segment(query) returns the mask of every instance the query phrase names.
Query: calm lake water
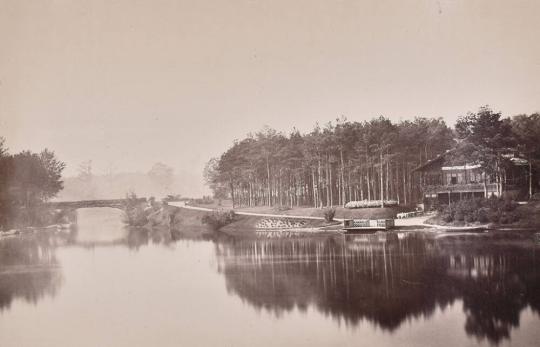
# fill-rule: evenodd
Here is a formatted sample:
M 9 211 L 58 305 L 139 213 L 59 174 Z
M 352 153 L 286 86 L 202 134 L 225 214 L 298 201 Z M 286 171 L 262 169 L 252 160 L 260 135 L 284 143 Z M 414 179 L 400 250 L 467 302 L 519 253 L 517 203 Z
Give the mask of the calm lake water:
M 533 242 L 530 234 L 506 235 L 502 233 L 467 235 L 423 233 L 390 233 L 384 237 L 300 237 L 283 239 L 215 237 L 198 237 L 188 230 L 178 232 L 129 230 L 122 227 L 120 210 L 104 209 L 79 209 L 79 229 L 73 232 L 6 238 L 0 240 L 0 346 L 333 346 L 538 346 L 540 339 L 540 247 Z

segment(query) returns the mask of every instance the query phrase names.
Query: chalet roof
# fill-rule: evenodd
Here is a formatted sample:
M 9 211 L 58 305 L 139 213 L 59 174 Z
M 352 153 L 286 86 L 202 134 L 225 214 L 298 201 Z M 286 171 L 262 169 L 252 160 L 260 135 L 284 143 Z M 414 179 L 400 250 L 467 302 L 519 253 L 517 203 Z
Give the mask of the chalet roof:
M 455 152 L 458 148 L 453 148 L 455 149 L 447 150 L 446 152 L 439 155 L 435 158 L 430 160 L 423 164 L 413 169 L 412 172 L 420 172 L 428 170 L 435 165 L 441 164 L 441 167 L 444 162 L 444 158 L 449 154 Z M 507 154 L 503 154 L 503 156 L 510 160 L 511 163 L 518 166 L 528 165 L 528 160 L 519 157 L 514 153 L 509 153 Z M 467 167 L 468 168 L 476 168 L 471 164 L 466 163 L 463 168 Z
M 452 153 L 456 151 L 455 147 L 454 149 L 448 150 L 444 153 L 443 153 L 421 165 L 413 169 L 412 172 L 415 172 L 424 171 L 430 168 L 434 165 L 439 164 L 444 161 L 444 157 L 447 155 Z

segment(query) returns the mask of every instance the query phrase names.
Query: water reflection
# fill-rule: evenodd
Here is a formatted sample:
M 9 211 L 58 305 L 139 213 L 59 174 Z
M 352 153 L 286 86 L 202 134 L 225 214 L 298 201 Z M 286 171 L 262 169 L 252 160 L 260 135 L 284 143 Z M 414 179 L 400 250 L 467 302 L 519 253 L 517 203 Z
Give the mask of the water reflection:
M 5 238 L 0 240 L 0 312 L 10 307 L 14 299 L 22 299 L 28 302 L 36 304 L 42 298 L 46 296 L 55 296 L 61 286 L 62 278 L 54 252 L 54 242 L 46 235 L 26 237 Z
M 495 244 L 488 239 L 474 240 L 437 239 L 421 234 L 411 234 L 404 238 L 368 239 L 352 240 L 341 237 L 283 240 L 241 240 L 217 243 L 216 251 L 220 260 L 219 270 L 224 274 L 228 290 L 258 309 L 271 310 L 279 316 L 295 308 L 305 310 L 310 306 L 347 324 L 354 325 L 365 319 L 388 331 L 396 330 L 407 318 L 428 317 L 438 308 L 443 309 L 458 299 L 463 300 L 463 310 L 466 317 L 465 330 L 469 335 L 495 343 L 509 337 L 511 329 L 519 326 L 520 312 L 529 306 L 537 315 L 540 311 L 540 259 L 534 247 L 527 249 L 517 246 L 509 247 Z
M 0 311 L 16 332 L 35 312 L 16 317 L 25 307 L 12 303 L 18 299 L 35 304 L 47 297 L 54 298 L 54 307 L 41 311 L 41 318 L 50 316 L 53 312 L 78 307 L 71 315 L 58 315 L 51 324 L 87 323 L 77 312 L 94 308 L 91 322 L 100 321 L 104 312 L 116 312 L 113 318 L 128 325 L 147 327 L 146 315 L 149 311 L 157 317 L 152 321 L 159 328 L 146 336 L 153 339 L 169 324 L 168 336 L 178 339 L 182 334 L 201 339 L 188 327 L 180 332 L 175 324 L 179 320 L 203 326 L 207 322 L 224 335 L 232 336 L 231 344 L 245 340 L 246 333 L 233 334 L 224 321 L 232 320 L 229 311 L 241 325 L 252 324 L 254 310 L 273 313 L 270 320 L 253 323 L 254 337 L 266 333 L 266 324 L 276 322 L 298 328 L 291 319 L 298 310 L 306 313 L 301 319 L 305 326 L 315 326 L 321 316 L 331 317 L 329 334 L 337 341 L 343 337 L 340 326 L 343 322 L 353 333 L 348 341 L 354 341 L 358 336 L 380 342 L 382 330 L 388 336 L 400 336 L 405 322 L 421 318 L 431 322 L 440 322 L 443 330 L 458 315 L 458 331 L 487 343 L 496 344 L 512 338 L 511 333 L 520 326 L 520 319 L 534 323 L 539 321 L 523 318 L 526 308 L 538 316 L 540 312 L 540 248 L 532 243 L 529 235 L 521 234 L 453 235 L 443 235 L 415 233 L 349 237 L 335 236 L 278 239 L 242 238 L 190 230 L 148 229 L 129 229 L 118 223 L 122 216 L 114 211 L 114 219 L 106 209 L 79 215 L 79 227 L 72 230 L 0 239 Z M 89 345 L 100 345 L 92 337 L 115 333 L 106 324 L 84 336 Z M 126 341 L 121 336 L 114 341 L 119 345 Z M 6 340 L 13 342 L 17 336 L 15 332 Z M 237 297 L 248 305 L 237 305 Z M 39 332 L 47 335 L 48 328 Z M 436 333 L 443 334 L 438 325 Z M 220 312 L 217 306 L 227 307 Z
M 124 212 L 118 209 L 105 207 L 103 208 L 82 208 L 77 210 L 77 225 L 65 235 L 69 244 L 88 248 L 123 245 L 131 249 L 138 249 L 142 246 L 151 244 L 166 245 L 170 245 L 179 239 L 186 237 L 181 231 L 167 228 L 130 228 L 125 225 L 124 221 Z
M 0 238 L 0 311 L 8 309 L 17 297 L 34 304 L 46 296 L 55 297 L 62 285 L 62 268 L 56 257 L 56 251 L 58 247 L 77 247 L 88 248 L 118 246 L 124 246 L 136 250 L 145 245 L 154 244 L 168 246 L 183 237 L 179 231 L 171 231 L 167 229 L 156 229 L 126 228 L 122 222 L 122 212 L 116 209 L 108 208 L 93 208 L 78 210 L 78 225 L 73 229 L 56 232 L 42 230 L 34 234 L 11 237 Z

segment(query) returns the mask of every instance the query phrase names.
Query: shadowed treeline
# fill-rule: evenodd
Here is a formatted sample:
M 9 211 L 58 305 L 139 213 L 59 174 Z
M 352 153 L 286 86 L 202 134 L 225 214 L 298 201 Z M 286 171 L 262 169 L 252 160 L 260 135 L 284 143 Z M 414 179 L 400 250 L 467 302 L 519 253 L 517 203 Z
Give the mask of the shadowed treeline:
M 354 326 L 364 318 L 388 331 L 393 331 L 409 318 L 429 317 L 438 307 L 443 309 L 457 300 L 462 300 L 466 321 L 464 329 L 469 335 L 495 343 L 509 337 L 511 329 L 519 326 L 520 312 L 528 306 L 536 313 L 540 313 L 540 261 L 533 248 L 524 250 L 517 247 L 500 246 L 488 240 L 475 243 L 450 239 L 439 240 L 421 235 L 411 235 L 401 239 L 395 238 L 380 242 L 356 242 L 339 237 L 314 239 L 233 241 L 216 245 L 220 270 L 225 276 L 228 290 L 257 308 L 272 311 L 279 315 L 296 307 L 302 311 L 312 306 L 338 320 Z

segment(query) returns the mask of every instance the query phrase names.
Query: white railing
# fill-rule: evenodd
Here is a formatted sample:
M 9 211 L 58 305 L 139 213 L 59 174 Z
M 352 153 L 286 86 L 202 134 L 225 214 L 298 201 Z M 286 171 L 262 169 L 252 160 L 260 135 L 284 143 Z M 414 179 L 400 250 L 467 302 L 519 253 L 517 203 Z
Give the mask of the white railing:
M 470 183 L 468 184 L 461 184 L 439 185 L 427 185 L 423 188 L 425 193 L 432 193 L 455 192 L 484 192 L 484 183 Z M 496 183 L 487 183 L 487 191 L 492 192 L 497 191 L 497 187 Z

